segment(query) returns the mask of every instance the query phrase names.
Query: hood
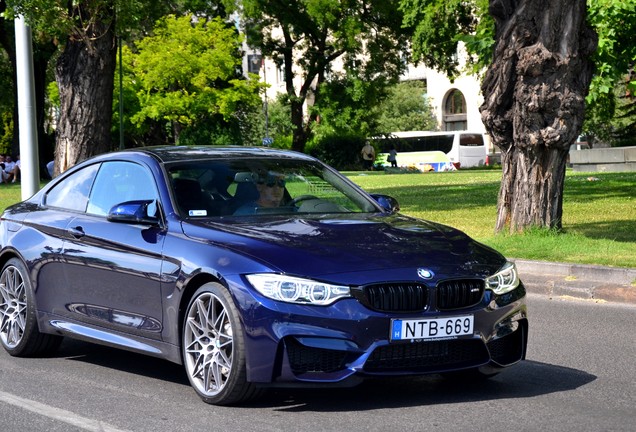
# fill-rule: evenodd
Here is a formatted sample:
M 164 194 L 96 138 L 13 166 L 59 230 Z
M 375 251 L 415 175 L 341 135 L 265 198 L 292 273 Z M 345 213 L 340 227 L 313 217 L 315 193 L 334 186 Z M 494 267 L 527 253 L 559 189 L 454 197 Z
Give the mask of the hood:
M 273 271 L 315 278 L 326 278 L 330 275 L 385 271 L 390 270 L 396 275 L 400 275 L 400 269 L 408 270 L 408 275 L 414 275 L 413 269 L 424 268 L 431 270 L 437 278 L 488 276 L 497 271 L 506 261 L 499 253 L 473 240 L 461 231 L 442 225 L 398 215 L 373 215 L 365 214 L 345 217 L 297 217 L 280 219 L 249 218 L 183 222 L 183 230 L 187 236 L 209 242 L 253 258 L 270 267 Z

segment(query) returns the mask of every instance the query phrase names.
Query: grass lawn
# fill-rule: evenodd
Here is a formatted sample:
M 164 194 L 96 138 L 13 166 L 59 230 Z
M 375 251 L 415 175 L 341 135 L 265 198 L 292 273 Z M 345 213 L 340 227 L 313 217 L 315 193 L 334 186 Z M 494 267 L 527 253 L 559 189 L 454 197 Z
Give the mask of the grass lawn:
M 515 235 L 502 234 L 494 235 L 497 198 L 502 171 L 494 170 L 461 170 L 456 172 L 415 174 L 386 174 L 382 172 L 350 172 L 344 173 L 369 192 L 388 194 L 399 200 L 403 214 L 451 225 L 462 230 L 476 239 L 499 250 L 508 257 L 550 261 L 605 265 L 636 268 L 636 172 L 624 173 L 577 173 L 567 171 L 564 194 L 563 233 L 541 230 L 536 230 L 528 233 Z M 0 184 L 0 210 L 20 200 L 20 186 Z

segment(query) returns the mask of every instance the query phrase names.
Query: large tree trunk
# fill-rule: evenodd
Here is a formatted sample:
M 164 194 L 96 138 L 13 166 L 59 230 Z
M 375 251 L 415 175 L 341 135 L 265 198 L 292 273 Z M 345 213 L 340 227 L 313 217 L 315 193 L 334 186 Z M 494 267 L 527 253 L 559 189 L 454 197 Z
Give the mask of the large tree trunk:
M 586 23 L 586 0 L 490 0 L 489 11 L 496 23 L 496 43 L 493 62 L 486 74 L 482 87 L 485 102 L 480 108 L 482 119 L 494 142 L 502 151 L 503 178 L 499 195 L 496 231 L 502 231 L 507 225 L 512 233 L 533 226 L 561 228 L 562 218 L 562 199 L 567 155 L 570 147 L 580 132 L 584 117 L 585 99 L 593 73 L 593 65 L 590 57 L 596 48 L 597 38 L 590 26 Z
M 56 79 L 59 87 L 60 101 L 60 116 L 58 121 L 55 157 L 55 174 L 62 172 L 88 157 L 111 150 L 111 134 L 113 88 L 116 63 L 116 40 L 114 32 L 114 12 L 110 16 L 93 20 L 84 37 L 71 38 L 66 44 L 57 64 L 56 71 Z
M 290 104 L 291 114 L 291 121 L 293 126 L 292 145 L 291 149 L 300 152 L 304 152 L 305 146 L 308 139 L 308 127 L 305 123 L 305 117 L 303 111 L 303 106 L 305 99 L 292 100 Z

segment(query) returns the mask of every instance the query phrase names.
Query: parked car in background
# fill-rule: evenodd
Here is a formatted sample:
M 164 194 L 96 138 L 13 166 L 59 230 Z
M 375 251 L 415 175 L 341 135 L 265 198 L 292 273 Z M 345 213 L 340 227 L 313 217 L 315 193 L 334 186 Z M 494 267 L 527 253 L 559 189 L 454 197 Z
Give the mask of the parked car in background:
M 87 160 L 55 178 L 33 197 L 6 209 L 0 221 L 0 342 L 9 354 L 20 357 L 52 353 L 66 336 L 137 352 L 183 364 L 194 390 L 206 402 L 214 404 L 240 403 L 258 396 L 264 388 L 274 386 L 353 385 L 368 377 L 416 375 L 433 373 L 488 376 L 525 358 L 528 330 L 525 290 L 514 266 L 499 253 L 475 241 L 456 229 L 398 214 L 398 202 L 385 195 L 370 195 L 333 169 L 311 157 L 293 152 L 267 148 L 153 147 L 111 153 Z

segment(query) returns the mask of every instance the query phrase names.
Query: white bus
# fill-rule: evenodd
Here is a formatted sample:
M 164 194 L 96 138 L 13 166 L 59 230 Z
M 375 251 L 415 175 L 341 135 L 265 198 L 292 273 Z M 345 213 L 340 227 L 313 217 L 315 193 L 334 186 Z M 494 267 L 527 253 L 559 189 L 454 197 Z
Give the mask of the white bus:
M 417 166 L 422 164 L 429 155 L 423 152 L 441 151 L 446 154 L 449 160 L 456 168 L 482 166 L 486 164 L 487 151 L 483 133 L 464 131 L 445 131 L 441 132 L 423 131 L 409 131 L 405 132 L 394 132 L 382 138 L 374 138 L 374 142 L 379 148 L 380 157 L 384 160 L 392 146 L 396 148 L 398 165 L 403 166 Z

